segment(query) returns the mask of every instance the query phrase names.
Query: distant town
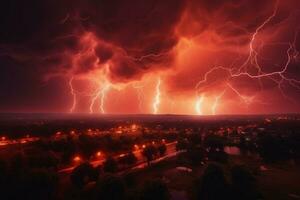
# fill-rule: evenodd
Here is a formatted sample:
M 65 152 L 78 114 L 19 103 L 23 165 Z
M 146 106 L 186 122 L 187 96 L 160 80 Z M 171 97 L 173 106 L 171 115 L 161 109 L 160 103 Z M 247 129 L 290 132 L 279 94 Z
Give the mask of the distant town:
M 1 180 L 5 189 L 2 194 L 11 199 L 17 199 L 21 193 L 30 199 L 149 199 L 148 196 L 157 195 L 157 199 L 208 199 L 200 196 L 220 195 L 227 198 L 240 199 L 295 199 L 300 198 L 299 187 L 300 173 L 299 168 L 300 154 L 299 115 L 238 116 L 203 117 L 193 116 L 149 116 L 145 115 L 92 117 L 86 116 L 65 116 L 58 119 L 50 115 L 20 115 L 20 116 L 0 118 L 0 168 Z M 234 192 L 236 190 L 244 192 Z

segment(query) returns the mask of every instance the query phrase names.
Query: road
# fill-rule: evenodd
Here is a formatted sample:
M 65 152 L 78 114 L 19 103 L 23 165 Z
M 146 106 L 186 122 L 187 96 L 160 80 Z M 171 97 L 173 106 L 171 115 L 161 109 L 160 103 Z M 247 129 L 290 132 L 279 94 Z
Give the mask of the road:
M 163 156 L 159 158 L 152 161 L 152 163 L 159 162 L 167 158 L 175 156 L 178 152 L 176 150 L 176 143 L 178 142 L 170 142 L 172 143 L 167 143 L 166 146 L 167 147 L 165 156 Z M 145 158 L 142 154 L 142 148 L 141 150 L 137 150 L 133 152 L 137 159 L 137 163 L 136 164 L 132 169 L 134 169 L 143 168 L 147 166 L 147 163 Z M 101 165 L 102 165 L 105 160 L 104 157 L 103 159 L 95 160 L 96 161 L 91 161 L 90 164 L 95 167 Z M 74 166 L 70 167 L 59 170 L 60 173 L 69 173 L 77 166 Z M 114 156 L 114 159 L 116 159 L 125 154 L 119 154 L 121 155 Z

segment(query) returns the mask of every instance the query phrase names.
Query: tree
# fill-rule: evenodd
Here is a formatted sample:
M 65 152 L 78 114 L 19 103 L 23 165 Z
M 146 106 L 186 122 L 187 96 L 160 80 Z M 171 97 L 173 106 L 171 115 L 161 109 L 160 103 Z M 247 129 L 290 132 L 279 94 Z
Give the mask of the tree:
M 204 161 L 204 151 L 203 149 L 199 147 L 192 146 L 188 148 L 187 147 L 186 158 L 188 159 L 189 163 L 191 163 L 193 165 L 197 165 L 202 164 L 200 163 Z
M 89 181 L 96 181 L 98 178 L 99 174 L 99 170 L 98 170 L 88 163 L 82 163 L 82 164 L 73 169 L 73 170 L 70 177 L 73 185 L 79 188 L 81 188 Z
M 127 187 L 132 187 L 136 186 L 137 182 L 136 178 L 136 174 L 133 172 L 130 172 L 126 173 L 124 176 L 123 174 L 123 178 Z
M 0 189 L 1 187 L 0 191 L 4 191 L 2 192 L 1 193 L 2 198 L 7 198 L 7 187 L 8 171 L 8 167 L 5 161 L 1 160 L 0 161 Z
M 259 137 L 258 143 L 259 145 L 259 149 L 258 151 L 260 155 L 264 160 L 266 162 L 270 162 L 283 161 L 291 158 L 290 149 L 288 146 L 286 141 L 279 135 L 272 135 L 267 133 Z
M 188 142 L 187 141 L 183 139 L 179 139 L 176 145 L 176 150 L 178 151 L 182 150 L 186 150 L 188 146 Z
M 57 169 L 57 168 L 59 161 L 59 160 L 53 152 L 39 152 L 28 156 L 28 164 L 29 164 L 31 168 L 50 168 Z
M 210 160 L 221 163 L 227 163 L 228 161 L 228 154 L 226 152 L 222 151 L 210 151 L 208 154 L 208 156 L 209 160 Z
M 225 143 L 225 139 L 223 137 L 216 135 L 209 135 L 205 138 L 204 142 L 204 146 L 208 151 L 208 158 L 211 160 L 222 163 L 226 163 L 228 160 L 228 156 L 226 152 L 224 150 Z
M 116 172 L 118 168 L 118 164 L 116 160 L 112 157 L 108 157 L 103 164 L 103 170 L 106 172 L 108 172 L 112 173 Z
M 210 164 L 205 170 L 203 175 L 199 181 L 197 182 L 196 187 L 197 199 L 206 200 L 213 200 L 228 199 L 228 185 L 224 175 L 224 173 L 222 169 L 219 165 L 214 164 Z
M 248 200 L 252 200 L 261 199 L 261 195 L 257 189 L 255 177 L 244 167 L 239 165 L 235 165 L 231 170 L 232 184 L 232 195 L 234 200 L 241 200 L 239 199 Z
M 164 156 L 166 152 L 167 148 L 165 144 L 160 144 L 158 147 L 158 151 L 160 156 Z
M 295 160 L 297 162 L 299 162 L 300 160 L 300 134 L 298 132 L 295 132 L 291 133 L 291 134 L 288 139 L 289 141 L 289 147 L 291 148 L 292 156 Z
M 24 194 L 19 194 L 21 199 L 26 199 L 37 200 L 44 199 L 46 200 L 55 199 L 56 191 L 58 183 L 58 178 L 56 173 L 51 171 L 39 169 L 35 169 L 26 174 L 23 181 L 23 188 Z
M 95 140 L 90 136 L 83 134 L 81 134 L 78 139 L 78 143 L 79 143 L 80 150 L 86 159 L 88 159 L 96 152 L 98 148 L 98 144 L 97 144 L 96 140 Z
M 193 133 L 192 134 L 188 136 L 189 143 L 194 146 L 202 145 L 201 144 L 202 140 L 201 139 L 201 134 Z
M 209 135 L 205 137 L 204 142 L 204 147 L 209 149 L 211 151 L 224 151 L 225 141 L 226 140 L 222 137 L 217 135 Z
M 150 165 L 150 163 L 154 158 L 157 153 L 157 148 L 156 150 L 155 146 L 151 145 L 148 145 L 143 151 L 142 153 L 143 155 L 147 160 L 148 165 Z
M 119 157 L 119 162 L 122 164 L 128 165 L 132 165 L 136 163 L 137 161 L 137 159 L 135 155 L 131 152 L 129 153 L 124 156 L 120 158 Z
M 143 200 L 169 200 L 170 198 L 170 194 L 168 189 L 166 185 L 162 180 L 158 179 L 153 179 L 155 180 L 150 180 L 146 182 L 143 186 L 141 190 L 141 195 L 140 199 Z
M 97 182 L 96 189 L 96 193 L 97 199 L 106 200 L 119 200 L 124 199 L 125 195 L 125 187 L 123 181 L 120 177 L 111 175 L 105 175 L 104 177 Z

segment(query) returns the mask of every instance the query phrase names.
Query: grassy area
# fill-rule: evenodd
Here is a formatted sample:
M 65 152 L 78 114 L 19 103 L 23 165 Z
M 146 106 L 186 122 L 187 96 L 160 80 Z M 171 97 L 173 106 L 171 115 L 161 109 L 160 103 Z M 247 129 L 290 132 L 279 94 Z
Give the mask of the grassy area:
M 295 195 L 300 196 L 300 170 L 299 166 L 290 166 L 286 165 L 284 170 L 279 168 L 275 166 L 269 166 L 269 170 L 268 171 L 264 171 L 261 175 L 257 177 L 260 188 L 263 194 L 266 199 L 278 199 L 282 200 L 295 199 L 297 198 L 293 198 L 289 195 Z
M 289 163 L 282 163 L 279 165 L 264 165 L 268 169 L 265 171 L 260 171 L 259 168 L 261 164 L 260 161 L 252 157 L 238 156 L 230 156 L 228 164 L 222 165 L 224 169 L 226 178 L 230 181 L 230 168 L 235 164 L 244 164 L 251 171 L 255 174 L 259 188 L 262 193 L 264 198 L 272 200 L 276 199 L 283 200 L 297 199 L 295 195 L 300 196 L 300 170 L 299 166 L 293 165 Z M 140 171 L 136 174 L 138 178 L 138 183 L 143 183 L 145 180 L 153 178 L 163 178 L 166 182 L 170 190 L 182 191 L 186 191 L 191 200 L 193 199 L 192 188 L 196 177 L 201 177 L 202 173 L 206 166 L 193 167 L 193 172 L 190 173 L 177 171 L 175 167 L 182 166 L 182 165 L 178 163 L 176 157 L 171 159 L 167 160 Z

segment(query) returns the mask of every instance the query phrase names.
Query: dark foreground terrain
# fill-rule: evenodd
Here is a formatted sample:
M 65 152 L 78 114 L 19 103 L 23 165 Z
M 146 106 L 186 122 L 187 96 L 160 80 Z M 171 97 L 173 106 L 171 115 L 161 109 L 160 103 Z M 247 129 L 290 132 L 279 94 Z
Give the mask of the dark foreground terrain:
M 45 199 L 78 200 L 82 199 L 93 200 L 99 199 L 104 200 L 166 200 L 170 199 L 179 200 L 186 200 L 243 199 L 247 200 L 262 199 L 300 199 L 300 115 L 236 116 L 200 117 L 196 116 L 152 115 L 110 116 L 46 114 L 0 114 L 0 185 L 1 199 Z

